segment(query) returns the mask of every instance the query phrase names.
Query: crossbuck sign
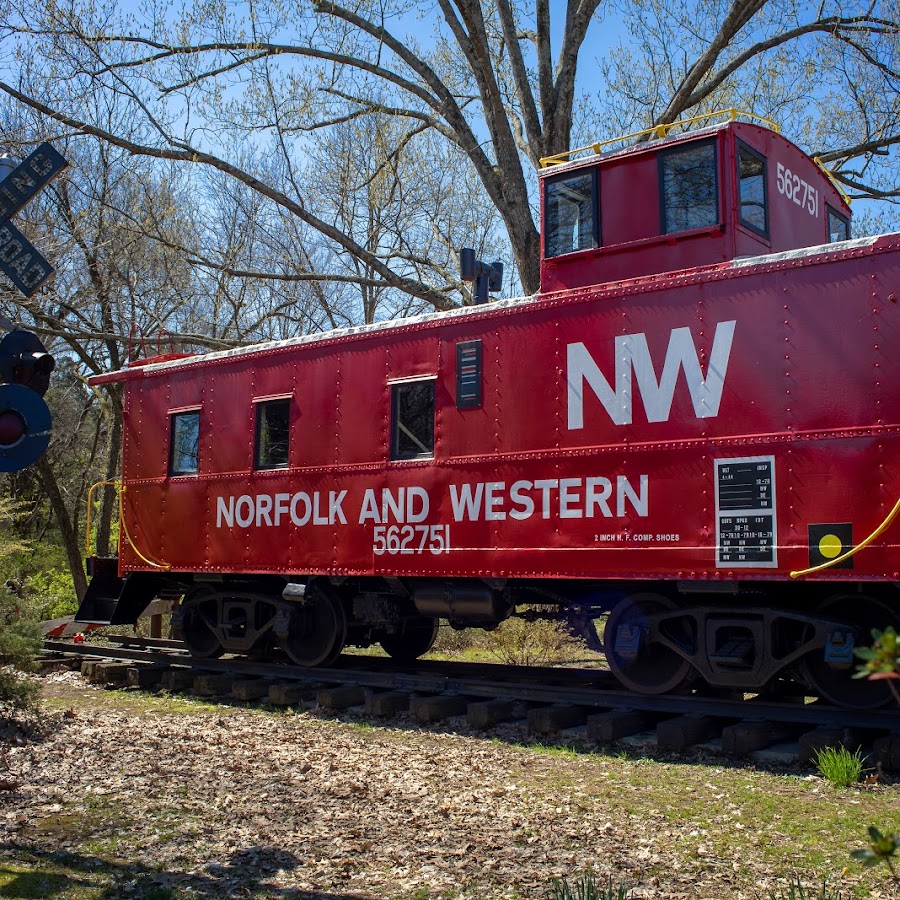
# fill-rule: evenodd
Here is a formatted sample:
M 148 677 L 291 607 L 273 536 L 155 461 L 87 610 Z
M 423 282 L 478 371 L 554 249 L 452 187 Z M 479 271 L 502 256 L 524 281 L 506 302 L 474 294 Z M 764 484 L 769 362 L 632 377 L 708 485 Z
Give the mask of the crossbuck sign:
M 30 297 L 55 270 L 9 220 L 67 165 L 67 160 L 46 141 L 22 162 L 10 170 L 7 158 L 0 159 L 0 269 L 26 297 Z

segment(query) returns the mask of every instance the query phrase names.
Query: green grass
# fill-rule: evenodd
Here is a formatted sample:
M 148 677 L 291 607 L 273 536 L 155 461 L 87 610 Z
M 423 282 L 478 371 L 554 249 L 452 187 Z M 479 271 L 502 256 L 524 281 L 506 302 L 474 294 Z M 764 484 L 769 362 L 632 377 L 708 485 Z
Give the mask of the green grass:
M 624 760 L 598 754 L 583 754 L 570 769 L 562 770 L 553 765 L 553 756 L 542 749 L 521 751 L 539 754 L 547 759 L 542 776 L 529 769 L 529 792 L 539 795 L 548 789 L 561 796 L 586 797 L 612 821 L 619 814 L 648 823 L 647 827 L 660 833 L 660 840 L 673 840 L 686 857 L 696 857 L 701 847 L 709 858 L 734 859 L 749 878 L 750 868 L 759 865 L 781 872 L 808 871 L 812 880 L 826 876 L 831 879 L 846 868 L 858 874 L 862 867 L 850 860 L 850 851 L 864 847 L 869 822 L 883 822 L 892 830 L 900 830 L 900 804 L 896 787 L 878 787 L 857 792 L 849 802 L 846 795 L 821 790 L 821 782 L 747 769 L 644 760 Z
M 35 870 L 0 860 L 0 898 L 21 898 L 25 900 L 32 898 L 50 898 L 62 895 L 72 884 L 72 873 L 68 873 L 58 867 L 48 870 Z M 73 898 L 93 896 L 86 887 L 85 891 L 67 894 Z
M 107 862 L 99 857 L 61 853 L 55 853 L 48 856 L 24 854 L 18 863 L 0 859 L 0 899 L 5 900 L 78 900 L 112 900 L 126 896 L 136 896 L 144 900 L 175 900 L 176 894 L 171 890 L 157 885 L 153 882 L 161 873 Z
M 825 747 L 816 751 L 815 764 L 819 774 L 827 780 L 832 786 L 845 788 L 858 783 L 862 775 L 865 759 L 858 748 L 854 754 L 842 746 L 840 747 Z
M 630 895 L 624 883 L 615 883 L 610 875 L 605 882 L 601 883 L 591 871 L 575 878 L 570 882 L 567 878 L 555 879 L 546 895 L 547 900 L 625 900 Z
M 814 886 L 805 885 L 799 876 L 794 876 L 790 881 L 786 889 L 782 888 L 768 892 L 765 896 L 766 900 L 841 900 L 847 895 L 837 890 L 833 890 L 828 887 L 828 877 L 822 879 L 821 883 Z
M 174 694 L 166 692 L 152 693 L 148 692 L 116 689 L 106 689 L 103 694 L 116 697 L 115 701 L 119 708 L 132 712 L 156 713 L 161 715 L 178 714 L 192 715 L 203 714 L 215 714 L 221 718 L 238 713 L 239 708 L 224 704 L 218 704 L 188 695 Z M 65 711 L 73 707 L 73 700 L 68 696 L 48 696 L 45 690 L 42 705 L 46 710 L 53 712 Z

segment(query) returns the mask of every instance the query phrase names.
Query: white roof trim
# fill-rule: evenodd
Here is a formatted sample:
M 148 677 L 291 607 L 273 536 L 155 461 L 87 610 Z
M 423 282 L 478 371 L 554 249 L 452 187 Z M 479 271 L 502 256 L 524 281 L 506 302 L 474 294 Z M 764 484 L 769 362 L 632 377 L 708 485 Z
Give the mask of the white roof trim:
M 243 346 L 229 350 L 211 352 L 158 363 L 147 363 L 139 368 L 143 371 L 152 373 L 189 366 L 198 362 L 213 361 L 310 344 L 357 335 L 377 333 L 384 330 L 432 322 L 465 318 L 487 312 L 520 307 L 545 299 L 551 299 L 560 293 L 499 300 L 489 303 L 364 325 L 355 326 L 281 340 Z M 733 268 L 743 268 L 805 258 L 821 254 L 838 253 L 870 247 L 881 235 L 830 243 L 778 253 L 736 259 L 732 261 Z M 696 270 L 679 270 L 647 276 L 648 284 L 658 283 L 659 277 L 689 275 L 704 271 L 702 267 Z M 593 287 L 608 290 L 619 284 L 623 286 L 633 285 L 635 281 L 601 283 L 594 286 L 572 289 L 581 296 Z M 416 378 L 434 377 L 425 375 Z
M 733 263 L 735 268 L 739 268 L 767 263 L 775 263 L 783 261 L 801 259 L 805 257 L 831 252 L 842 252 L 855 249 L 861 249 L 872 245 L 881 235 L 877 235 L 840 242 L 832 242 L 814 246 L 760 256 L 735 259 Z
M 200 360 L 207 361 L 217 360 L 254 353 L 274 350 L 356 335 L 376 333 L 383 330 L 435 321 L 473 316 L 483 312 L 525 305 L 539 299 L 540 295 L 501 300 L 479 305 L 462 307 L 448 311 L 429 313 L 365 325 L 355 326 L 300 336 L 293 338 L 248 345 L 228 350 L 211 352 L 158 363 L 148 363 L 140 367 L 144 371 L 153 372 L 190 365 Z

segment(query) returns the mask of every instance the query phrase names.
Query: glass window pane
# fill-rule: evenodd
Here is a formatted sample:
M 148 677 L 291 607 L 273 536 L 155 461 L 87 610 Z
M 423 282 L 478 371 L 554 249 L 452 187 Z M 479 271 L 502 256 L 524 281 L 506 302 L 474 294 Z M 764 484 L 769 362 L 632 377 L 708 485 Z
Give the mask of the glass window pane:
M 738 148 L 738 163 L 740 219 L 743 224 L 764 234 L 768 232 L 766 200 L 765 163 L 764 159 L 743 148 Z
M 828 206 L 828 229 L 830 242 L 849 240 L 850 236 L 850 228 L 848 219 Z
M 717 195 L 716 156 L 714 143 L 700 145 L 665 152 L 660 156 L 661 163 L 663 206 L 663 233 L 670 233 L 714 225 L 719 222 Z
M 595 215 L 594 174 L 589 171 L 546 182 L 545 207 L 545 229 L 546 235 L 545 256 L 550 257 L 596 247 L 599 242 L 599 230 Z
M 397 385 L 393 386 L 393 422 L 392 459 L 408 459 L 434 456 L 434 382 L 430 380 Z
M 257 404 L 256 427 L 256 450 L 255 469 L 285 468 L 289 465 L 290 399 L 286 398 Z
M 171 444 L 171 457 L 170 472 L 174 475 L 196 473 L 199 468 L 199 434 L 200 412 L 189 412 L 172 415 Z

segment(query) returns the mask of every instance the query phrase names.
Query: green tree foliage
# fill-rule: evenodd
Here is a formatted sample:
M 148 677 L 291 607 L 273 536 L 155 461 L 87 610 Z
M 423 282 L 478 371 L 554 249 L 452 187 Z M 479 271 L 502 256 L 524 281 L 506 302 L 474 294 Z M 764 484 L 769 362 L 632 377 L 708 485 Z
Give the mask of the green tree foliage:
M 18 594 L 19 586 L 13 583 L 9 586 L 0 585 L 0 716 L 17 709 L 28 709 L 34 705 L 37 691 L 34 685 L 21 677 L 21 672 L 35 672 L 35 657 L 41 645 L 41 634 L 37 625 L 28 615 L 26 606 Z M 0 561 L 22 550 L 24 546 L 11 531 L 16 510 L 9 500 L 0 498 Z
M 900 682 L 900 637 L 893 626 L 889 626 L 883 630 L 877 629 L 872 630 L 873 643 L 871 647 L 864 647 L 855 649 L 855 655 L 863 661 L 858 667 L 854 677 L 886 681 L 896 701 L 900 706 L 900 691 L 897 686 Z
M 900 887 L 900 878 L 896 866 L 897 855 L 900 850 L 900 834 L 883 834 L 877 827 L 871 826 L 868 828 L 869 840 L 869 846 L 864 849 L 853 851 L 850 856 L 866 866 L 886 865 L 895 884 Z
M 900 677 L 900 639 L 894 627 L 889 625 L 885 630 L 872 629 L 873 646 L 855 649 L 855 655 L 863 661 L 857 668 L 855 678 L 867 678 L 873 680 L 886 680 L 899 706 L 900 704 L 900 693 L 897 688 Z M 875 866 L 883 863 L 888 869 L 895 886 L 900 887 L 900 875 L 896 867 L 896 861 L 900 847 L 900 834 L 883 834 L 876 826 L 868 826 L 869 844 L 867 848 L 851 852 L 850 856 L 866 866 Z

